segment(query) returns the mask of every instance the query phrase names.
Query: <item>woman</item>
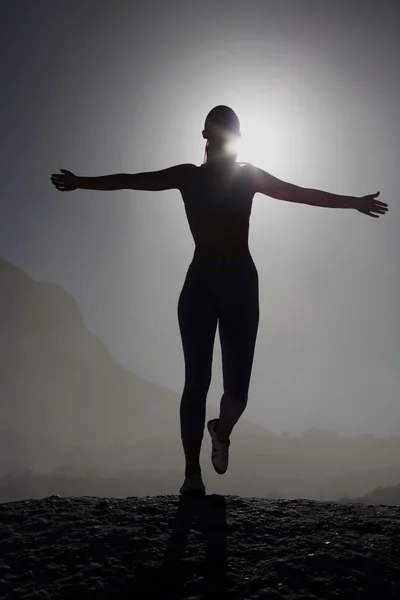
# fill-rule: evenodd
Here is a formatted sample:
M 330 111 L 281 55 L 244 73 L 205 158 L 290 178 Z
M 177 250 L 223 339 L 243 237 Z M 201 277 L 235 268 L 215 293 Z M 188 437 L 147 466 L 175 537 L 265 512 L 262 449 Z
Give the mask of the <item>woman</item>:
M 212 463 L 217 473 L 222 474 L 227 470 L 231 432 L 246 408 L 259 318 L 258 275 L 248 247 L 249 219 L 254 195 L 258 192 L 280 200 L 323 207 L 353 209 L 376 218 L 388 211 L 387 205 L 376 199 L 379 193 L 358 197 L 342 196 L 312 189 L 307 189 L 279 180 L 263 170 L 249 164 L 241 165 L 236 162 L 235 145 L 241 135 L 238 117 L 230 107 L 217 106 L 208 114 L 202 134 L 206 142 L 204 163 L 199 167 L 192 164 L 183 164 L 159 171 L 134 174 L 117 174 L 98 177 L 79 177 L 63 169 L 60 174 L 52 174 L 51 181 L 59 191 L 69 191 L 77 189 L 108 190 L 128 189 L 153 191 L 178 189 L 182 195 L 189 224 L 196 248 L 178 301 L 178 316 L 185 361 L 185 382 L 180 408 L 181 437 L 186 461 L 184 482 L 180 490 L 181 494 L 205 494 L 205 488 L 202 479 L 199 459 L 205 424 L 206 399 L 211 379 L 214 340 L 218 324 L 222 355 L 223 387 L 219 418 L 209 421 L 207 425 L 212 444 Z

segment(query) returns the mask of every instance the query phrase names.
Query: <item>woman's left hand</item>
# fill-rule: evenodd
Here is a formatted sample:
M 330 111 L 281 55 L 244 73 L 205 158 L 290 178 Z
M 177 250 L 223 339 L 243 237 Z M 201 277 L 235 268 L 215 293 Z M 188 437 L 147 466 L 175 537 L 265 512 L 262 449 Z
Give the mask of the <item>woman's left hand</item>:
M 355 198 L 354 206 L 351 206 L 360 212 L 374 218 L 379 218 L 379 216 L 385 214 L 388 210 L 388 206 L 387 204 L 376 199 L 380 193 L 379 190 L 377 193 L 364 196 L 363 197 Z

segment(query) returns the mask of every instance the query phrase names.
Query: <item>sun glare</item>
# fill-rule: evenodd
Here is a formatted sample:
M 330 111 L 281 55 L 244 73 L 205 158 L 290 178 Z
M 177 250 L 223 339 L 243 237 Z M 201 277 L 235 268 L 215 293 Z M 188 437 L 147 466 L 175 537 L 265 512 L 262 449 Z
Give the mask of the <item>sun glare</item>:
M 229 139 L 225 144 L 225 151 L 229 154 L 238 154 L 240 150 L 240 139 L 237 139 L 237 138 L 233 136 L 229 138 Z
M 252 120 L 246 120 L 242 125 L 242 136 L 238 143 L 238 161 L 250 163 L 260 167 L 266 162 L 266 137 L 259 123 L 258 125 Z

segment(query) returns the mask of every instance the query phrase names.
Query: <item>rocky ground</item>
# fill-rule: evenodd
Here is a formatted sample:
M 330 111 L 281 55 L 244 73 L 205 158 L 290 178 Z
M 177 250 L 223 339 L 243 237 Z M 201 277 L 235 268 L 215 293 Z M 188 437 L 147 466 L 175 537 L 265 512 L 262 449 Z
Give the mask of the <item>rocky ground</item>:
M 382 600 L 400 598 L 400 507 L 374 506 L 303 500 L 270 500 L 211 495 L 202 499 L 183 500 L 175 496 L 133 497 L 124 499 L 83 497 L 62 498 L 58 496 L 0 504 L 0 599 L 6 600 L 83 598 L 101 600 L 133 599 L 194 600 L 222 599 L 321 600 L 334 598 Z

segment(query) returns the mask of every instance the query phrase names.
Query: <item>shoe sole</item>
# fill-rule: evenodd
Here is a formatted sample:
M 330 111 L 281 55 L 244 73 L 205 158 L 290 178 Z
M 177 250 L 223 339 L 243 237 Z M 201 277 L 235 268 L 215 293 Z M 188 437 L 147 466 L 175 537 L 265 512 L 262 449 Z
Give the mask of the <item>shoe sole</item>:
M 214 463 L 212 457 L 212 453 L 211 456 L 211 460 L 213 467 L 217 474 L 221 475 L 225 474 L 228 468 L 228 465 L 225 470 L 222 470 L 217 467 Z M 211 427 L 214 422 L 214 420 L 212 420 L 207 423 L 207 427 L 211 438 L 212 443 L 213 442 L 212 433 Z
M 221 470 L 216 466 L 212 462 L 214 470 L 218 473 L 216 474 L 222 475 L 226 473 L 227 469 L 227 467 L 225 470 Z

